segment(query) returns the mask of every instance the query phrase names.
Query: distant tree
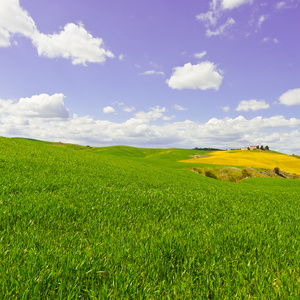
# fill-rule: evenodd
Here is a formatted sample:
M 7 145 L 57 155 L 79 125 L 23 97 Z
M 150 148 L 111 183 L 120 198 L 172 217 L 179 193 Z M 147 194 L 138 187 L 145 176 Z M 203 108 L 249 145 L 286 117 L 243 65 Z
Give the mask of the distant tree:
M 265 150 L 269 150 L 269 146 L 265 146 Z
M 264 150 L 264 148 L 262 144 L 260 148 L 262 150 Z
M 279 167 L 275 167 L 274 170 L 274 174 L 275 172 L 278 176 L 280 171 Z

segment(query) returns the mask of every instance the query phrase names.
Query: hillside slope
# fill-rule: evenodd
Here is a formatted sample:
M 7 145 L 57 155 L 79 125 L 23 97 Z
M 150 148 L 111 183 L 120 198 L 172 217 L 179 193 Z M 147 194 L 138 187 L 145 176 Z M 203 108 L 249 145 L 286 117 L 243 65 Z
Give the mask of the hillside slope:
M 238 151 L 219 151 L 213 152 L 206 156 L 182 161 L 187 163 L 212 164 L 230 166 L 236 166 L 249 167 L 260 168 L 273 169 L 276 167 L 278 167 L 283 171 L 300 175 L 300 159 L 294 156 L 277 153 L 273 153 L 269 151 Z
M 175 161 L 200 152 L 190 150 L 172 149 L 143 149 L 127 147 L 97 148 L 15 139 L 0 138 L 0 257 L 1 299 L 211 299 L 239 299 L 248 298 L 271 299 L 287 298 L 296 299 L 300 293 L 299 270 L 300 253 L 299 249 L 300 221 L 300 181 L 265 178 L 252 178 L 240 184 L 219 181 L 204 177 L 188 170 L 189 165 Z

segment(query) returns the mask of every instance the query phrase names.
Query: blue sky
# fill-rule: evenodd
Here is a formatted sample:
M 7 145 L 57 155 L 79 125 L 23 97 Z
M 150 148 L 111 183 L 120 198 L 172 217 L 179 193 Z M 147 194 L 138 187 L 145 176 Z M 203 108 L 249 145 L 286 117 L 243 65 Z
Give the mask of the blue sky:
M 223 149 L 253 145 L 269 145 L 271 149 L 300 155 L 300 1 L 220 0 L 202 1 L 162 0 L 75 0 L 0 0 L 0 135 L 10 137 L 14 136 L 101 146 L 121 144 L 144 147 L 219 147 Z

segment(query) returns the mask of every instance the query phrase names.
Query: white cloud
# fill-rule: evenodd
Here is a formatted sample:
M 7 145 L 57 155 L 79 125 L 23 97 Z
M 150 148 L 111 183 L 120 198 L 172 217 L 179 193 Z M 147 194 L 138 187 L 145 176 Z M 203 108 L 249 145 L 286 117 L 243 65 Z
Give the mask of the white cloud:
M 0 5 L 0 46 L 6 47 L 11 45 L 10 39 L 12 34 L 19 34 L 31 38 L 37 31 L 36 25 L 33 20 L 29 15 L 27 11 L 20 7 L 19 0 L 1 0 Z
M 209 29 L 206 30 L 206 36 L 209 37 L 221 35 L 224 35 L 225 32 L 227 28 L 228 28 L 235 24 L 235 22 L 233 18 L 229 18 L 225 23 L 220 26 L 215 30 L 213 31 Z
M 263 23 L 267 20 L 268 16 L 269 15 L 261 15 L 258 20 L 258 23 L 257 24 L 259 28 L 260 28 Z
M 65 96 L 61 93 L 52 95 L 45 94 L 35 95 L 31 97 L 21 98 L 17 102 L 10 100 L 0 100 L 0 115 L 7 115 L 22 116 L 28 118 L 36 117 L 43 118 L 69 118 L 69 113 L 68 109 L 64 105 L 64 101 Z
M 266 37 L 264 38 L 263 38 L 262 42 L 265 43 L 270 41 L 271 39 L 271 37 Z
M 123 61 L 125 59 L 125 55 L 124 54 L 120 54 L 118 57 L 120 61 Z
M 230 107 L 228 106 L 224 106 L 226 107 L 222 107 L 222 110 L 227 113 L 230 111 Z
M 177 104 L 175 104 L 174 107 L 176 110 L 181 111 L 185 111 L 188 109 Z
M 279 43 L 278 39 L 276 38 L 267 37 L 263 38 L 262 42 L 264 43 L 271 42 L 275 43 L 275 44 Z
M 230 10 L 238 7 L 245 4 L 252 4 L 254 0 L 212 0 L 209 5 L 210 9 L 208 12 L 196 15 L 196 19 L 205 23 L 206 27 L 212 26 L 216 26 L 219 19 L 223 14 L 225 9 L 226 10 Z
M 157 106 L 153 108 L 148 112 L 145 112 L 141 111 L 136 113 L 135 115 L 135 119 L 142 120 L 142 121 L 147 123 L 151 120 L 154 120 L 166 118 L 165 117 L 163 113 L 166 112 L 166 108 L 164 107 Z
M 234 110 L 239 111 L 255 111 L 263 109 L 267 109 L 270 107 L 269 104 L 265 104 L 267 103 L 263 100 L 259 100 L 259 101 L 255 99 L 250 99 L 252 100 L 246 100 L 240 101 L 237 108 Z
M 204 57 L 207 53 L 208 52 L 204 51 L 200 53 L 196 53 L 194 54 L 195 58 L 196 58 L 200 59 Z
M 11 37 L 15 34 L 19 34 L 31 39 L 33 44 L 37 49 L 39 55 L 51 58 L 62 57 L 67 59 L 71 59 L 73 64 L 100 63 L 105 62 L 107 58 L 113 58 L 114 56 L 112 52 L 108 50 L 105 50 L 103 42 L 101 38 L 95 38 L 89 33 L 85 29 L 82 24 L 77 25 L 73 23 L 67 24 L 61 32 L 52 35 L 39 32 L 34 21 L 24 9 L 20 5 L 18 0 L 1 0 L 0 5 L 0 47 L 7 47 L 11 45 Z
M 280 10 L 281 9 L 285 8 L 287 5 L 285 1 L 280 1 L 282 2 L 278 2 L 276 5 L 276 9 Z
M 106 114 L 115 114 L 116 113 L 115 109 L 111 106 L 107 106 L 103 108 L 103 112 Z
M 9 47 L 11 44 L 10 40 L 10 36 L 9 32 L 5 29 L 0 27 L 0 47 Z
M 141 73 L 138 74 L 140 75 L 160 75 L 164 76 L 164 72 L 161 72 L 153 70 L 151 70 Z
M 175 118 L 174 114 L 173 116 L 164 116 L 161 118 L 165 121 L 168 121 L 174 119 Z
M 253 0 L 222 0 L 222 1 L 221 5 L 223 9 L 227 9 L 230 10 L 236 8 L 237 8 L 242 5 L 247 4 L 252 4 Z
M 287 106 L 298 105 L 300 105 L 300 88 L 296 88 L 298 89 L 293 89 L 289 90 L 280 96 L 279 100 L 281 104 L 283 104 Z
M 220 2 L 217 0 L 213 0 L 210 4 L 210 9 L 208 12 L 199 14 L 200 15 L 196 15 L 196 19 L 204 23 L 206 28 L 206 36 L 209 37 L 221 35 L 223 35 L 226 33 L 226 29 L 235 24 L 235 22 L 233 18 L 228 18 L 226 22 L 218 27 L 219 28 L 216 28 L 218 20 L 222 15 L 222 6 L 220 6 Z
M 190 63 L 185 64 L 183 67 L 177 67 L 173 68 L 173 73 L 169 80 L 166 81 L 169 87 L 173 89 L 199 89 L 203 90 L 212 89 L 218 90 L 222 82 L 223 78 L 223 71 L 217 69 L 216 65 L 214 63 L 207 61 L 194 65 Z
M 124 111 L 129 113 L 135 111 L 135 107 L 131 106 L 132 107 L 124 107 L 123 110 Z
M 287 0 L 285 1 L 281 1 L 277 3 L 276 2 L 275 8 L 279 10 L 282 9 L 284 9 L 297 8 L 299 4 L 299 0 Z
M 216 25 L 218 19 L 218 15 L 217 17 L 214 11 L 209 11 L 206 13 L 202 13 L 198 15 L 196 15 L 196 19 L 205 23 L 208 25 Z
M 211 0 L 209 3 L 209 10 L 196 15 L 196 19 L 204 24 L 206 28 L 206 32 L 205 33 L 207 37 L 222 36 L 228 35 L 228 30 L 235 24 L 237 19 L 239 27 L 235 32 L 239 32 L 244 29 L 241 25 L 245 24 L 250 27 L 254 27 L 255 33 L 259 30 L 264 22 L 270 17 L 270 14 L 262 14 L 262 11 L 265 11 L 262 6 L 273 6 L 267 11 L 274 12 L 274 7 L 275 3 L 268 3 L 264 2 L 255 6 L 251 6 L 254 2 L 254 0 Z M 280 9 L 280 8 L 295 7 L 294 0 L 290 0 L 289 4 L 286 5 L 287 1 L 277 3 L 277 8 Z M 238 8 L 242 8 L 242 6 L 249 11 L 241 15 L 242 12 L 237 11 L 234 15 L 240 14 L 242 18 L 232 17 L 233 10 Z M 245 27 L 248 32 L 246 36 L 250 34 L 249 32 L 249 28 Z M 228 20 L 224 23 L 225 16 Z M 276 39 L 272 40 L 276 43 Z M 246 17 L 248 20 L 247 22 Z
M 48 35 L 40 33 L 34 36 L 33 43 L 36 47 L 39 55 L 51 58 L 60 57 L 71 59 L 74 65 L 79 64 L 85 65 L 87 62 L 92 63 L 102 63 L 106 61 L 106 58 L 113 58 L 114 56 L 112 52 L 103 48 L 103 42 L 101 38 L 95 38 L 89 33 L 85 29 L 81 24 L 77 25 L 69 22 L 59 34 Z
M 170 121 L 174 116 L 167 116 L 165 107 L 156 106 L 148 111 L 142 111 L 137 113 L 131 118 L 124 122 L 119 123 L 94 119 L 90 117 L 79 117 L 75 115 L 68 118 L 29 117 L 34 107 L 33 103 L 28 104 L 30 98 L 26 99 L 27 107 L 24 114 L 24 107 L 10 100 L 0 100 L 0 136 L 18 136 L 53 141 L 58 141 L 98 146 L 117 145 L 121 144 L 144 147 L 173 147 L 192 148 L 196 146 L 225 148 L 238 147 L 251 144 L 260 144 L 268 142 L 271 149 L 279 151 L 283 150 L 288 153 L 299 153 L 300 135 L 300 119 L 293 118 L 287 119 L 282 116 L 275 116 L 268 118 L 258 117 L 248 120 L 241 116 L 233 119 L 228 117 L 223 119 L 212 118 L 208 122 L 204 123 L 188 120 L 180 122 Z M 56 96 L 54 103 L 61 103 L 58 99 L 62 100 L 63 94 L 54 94 L 61 96 Z M 61 116 L 61 113 L 53 114 L 51 116 Z M 164 121 L 162 125 L 159 121 Z

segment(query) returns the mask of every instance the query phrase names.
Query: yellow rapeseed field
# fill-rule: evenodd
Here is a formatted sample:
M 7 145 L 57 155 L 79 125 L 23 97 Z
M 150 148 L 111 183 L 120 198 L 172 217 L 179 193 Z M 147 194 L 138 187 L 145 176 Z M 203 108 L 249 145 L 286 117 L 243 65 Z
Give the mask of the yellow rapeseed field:
M 296 157 L 290 155 L 278 154 L 269 152 L 257 151 L 233 151 L 219 151 L 211 152 L 208 156 L 186 160 L 181 162 L 211 164 L 231 166 L 236 166 L 249 167 L 260 168 L 273 169 L 278 166 L 281 171 L 283 171 L 300 175 L 300 159 Z

